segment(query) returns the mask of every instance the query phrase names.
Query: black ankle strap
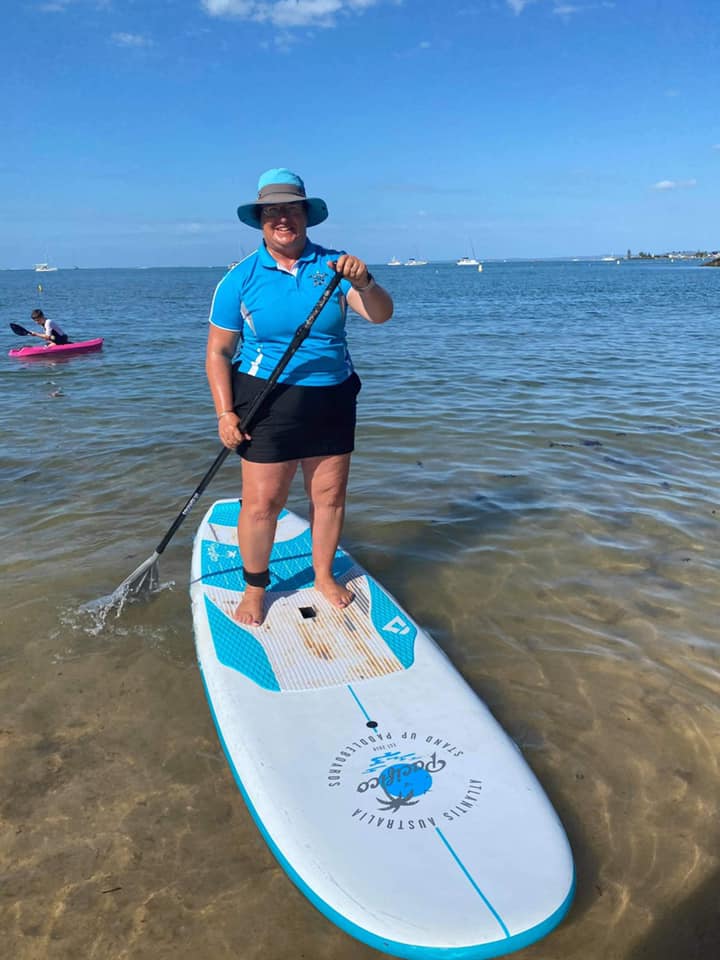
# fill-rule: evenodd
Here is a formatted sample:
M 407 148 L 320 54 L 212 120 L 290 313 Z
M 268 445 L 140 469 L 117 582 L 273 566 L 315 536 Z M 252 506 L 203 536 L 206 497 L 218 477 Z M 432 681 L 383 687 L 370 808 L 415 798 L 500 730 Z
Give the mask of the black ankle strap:
M 268 569 L 258 573 L 252 573 L 248 571 L 243 566 L 243 577 L 247 585 L 255 587 L 266 588 L 270 582 L 270 575 Z

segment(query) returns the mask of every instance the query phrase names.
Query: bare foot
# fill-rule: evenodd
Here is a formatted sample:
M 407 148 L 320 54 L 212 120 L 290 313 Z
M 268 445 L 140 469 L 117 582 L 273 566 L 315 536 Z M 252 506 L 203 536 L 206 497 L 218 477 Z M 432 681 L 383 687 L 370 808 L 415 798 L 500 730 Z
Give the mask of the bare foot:
M 264 616 L 264 604 L 265 588 L 246 586 L 242 599 L 236 608 L 233 613 L 233 618 L 239 623 L 252 626 L 258 626 L 263 622 Z
M 315 586 L 332 605 L 342 609 L 348 606 L 354 600 L 354 594 L 331 577 L 326 580 L 316 579 Z

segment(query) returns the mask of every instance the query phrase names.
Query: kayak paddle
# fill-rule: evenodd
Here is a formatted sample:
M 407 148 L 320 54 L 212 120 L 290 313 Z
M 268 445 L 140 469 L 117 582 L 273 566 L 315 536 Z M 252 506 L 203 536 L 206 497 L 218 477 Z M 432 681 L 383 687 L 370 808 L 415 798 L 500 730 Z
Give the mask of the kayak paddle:
M 16 323 L 11 322 L 9 325 L 13 333 L 20 336 L 34 335 L 33 332 L 28 330 L 22 326 Z
M 150 557 L 146 560 L 127 577 L 106 600 L 106 605 L 111 606 L 122 603 L 126 597 L 150 593 L 157 588 L 159 580 L 158 559 L 217 472 L 231 451 L 228 447 L 223 447 Z M 289 345 L 260 392 L 251 405 L 239 428 L 243 433 L 247 431 L 258 411 L 267 398 L 286 366 L 301 344 L 309 334 L 313 324 L 339 284 L 342 278 L 341 274 L 335 273 L 308 317 L 297 329 Z

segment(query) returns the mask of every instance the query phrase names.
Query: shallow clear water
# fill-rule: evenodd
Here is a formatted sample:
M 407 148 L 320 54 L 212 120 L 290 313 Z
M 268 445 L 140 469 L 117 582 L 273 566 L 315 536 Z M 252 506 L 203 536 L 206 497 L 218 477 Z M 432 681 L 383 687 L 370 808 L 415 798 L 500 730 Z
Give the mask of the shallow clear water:
M 530 958 L 710 958 L 720 945 L 717 792 L 720 733 L 720 379 L 720 271 L 675 263 L 487 263 L 482 273 L 449 265 L 372 269 L 396 298 L 396 318 L 379 329 L 352 318 L 349 337 L 363 387 L 344 544 L 434 636 L 521 747 L 563 819 L 576 855 L 579 894 L 567 921 L 549 938 L 521 954 Z M 239 469 L 230 459 L 161 559 L 161 575 L 175 586 L 103 623 L 79 607 L 111 591 L 151 553 L 218 451 L 214 415 L 202 369 L 207 310 L 220 269 L 64 271 L 40 279 L 31 271 L 0 273 L 0 314 L 29 327 L 29 310 L 39 304 L 76 339 L 104 335 L 103 352 L 56 361 L 0 362 L 0 403 L 4 482 L 0 490 L 1 694 L 3 892 L 0 927 L 14 957 L 188 958 L 376 956 L 322 919 L 287 880 L 254 828 L 219 749 L 194 661 L 187 586 L 193 529 L 212 499 L 238 493 Z M 299 484 L 289 505 L 305 513 Z M 21 341 L 6 328 L 6 350 Z

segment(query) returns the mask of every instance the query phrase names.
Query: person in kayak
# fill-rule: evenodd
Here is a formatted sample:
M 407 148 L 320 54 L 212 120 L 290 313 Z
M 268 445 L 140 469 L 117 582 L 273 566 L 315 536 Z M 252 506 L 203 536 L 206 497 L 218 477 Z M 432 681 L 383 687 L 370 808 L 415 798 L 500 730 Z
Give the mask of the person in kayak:
M 46 317 L 41 309 L 34 309 L 31 314 L 31 319 L 44 329 L 44 333 L 37 333 L 33 331 L 27 331 L 33 336 L 43 339 L 47 341 L 47 346 L 56 345 L 66 345 L 69 341 L 68 337 L 57 322 Z
M 296 469 L 301 465 L 309 506 L 315 586 L 335 607 L 347 607 L 354 595 L 333 577 L 332 566 L 342 530 L 351 454 L 354 448 L 356 401 L 361 385 L 348 352 L 345 330 L 347 307 L 375 325 L 386 322 L 394 312 L 391 296 L 375 282 L 364 261 L 343 251 L 326 249 L 308 240 L 307 229 L 324 221 L 329 214 L 324 200 L 307 197 L 302 179 L 287 169 L 275 168 L 260 175 L 256 199 L 237 208 L 239 220 L 263 233 L 260 246 L 225 275 L 215 290 L 210 310 L 205 368 L 216 411 L 219 437 L 226 448 L 237 448 L 241 443 L 243 504 L 237 529 L 246 590 L 233 615 L 239 623 L 258 626 L 264 618 L 264 592 L 270 581 L 268 569 L 278 515 L 285 504 Z M 302 345 L 298 348 L 246 434 L 239 429 L 242 417 L 265 385 L 300 324 L 304 322 L 335 272 L 343 278 Z

